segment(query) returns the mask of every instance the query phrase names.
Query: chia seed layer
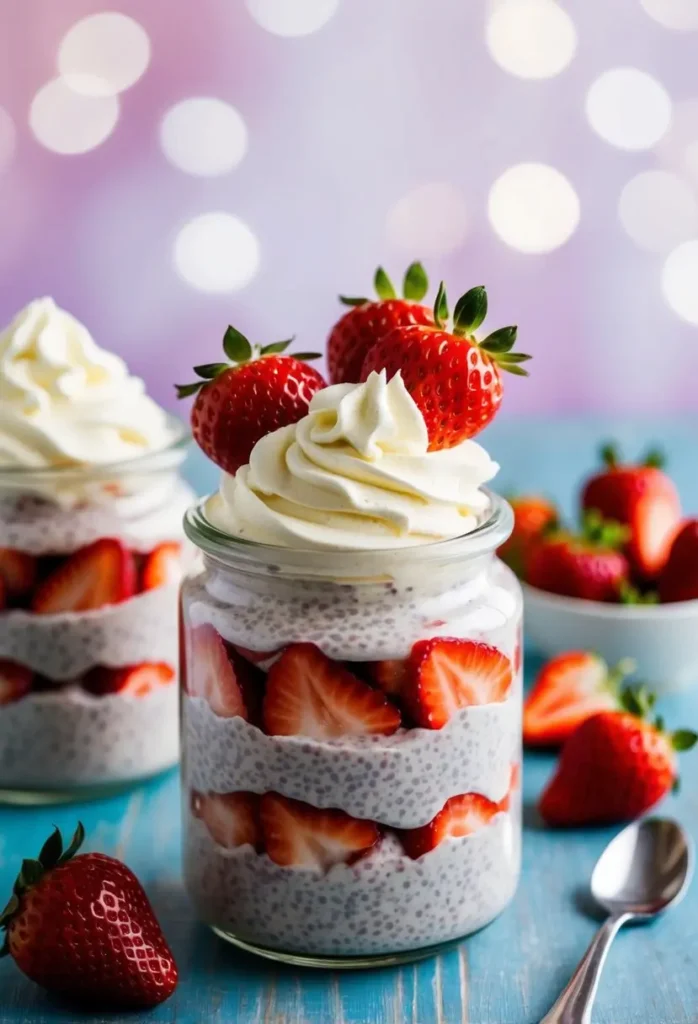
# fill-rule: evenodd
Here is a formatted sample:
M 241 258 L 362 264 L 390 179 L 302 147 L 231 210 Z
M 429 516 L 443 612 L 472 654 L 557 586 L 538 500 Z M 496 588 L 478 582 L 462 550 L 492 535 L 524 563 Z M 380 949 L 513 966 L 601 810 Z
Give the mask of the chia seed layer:
M 498 803 L 509 789 L 511 765 L 520 758 L 520 694 L 518 680 L 507 702 L 467 708 L 457 713 L 442 730 L 404 729 L 391 736 L 348 737 L 337 741 L 320 741 L 298 736 L 268 736 L 241 718 L 219 718 L 202 698 L 184 697 L 185 779 L 196 790 L 221 792 L 244 791 L 263 793 L 272 790 L 321 808 L 337 807 L 354 816 L 401 828 L 414 828 L 431 820 L 451 796 L 475 791 Z
M 208 923 L 251 943 L 311 955 L 346 956 L 394 953 L 434 945 L 469 934 L 490 922 L 502 911 L 514 894 L 520 869 L 520 831 L 516 811 L 498 815 L 490 825 L 468 837 L 446 841 L 415 862 L 406 856 L 394 836 L 387 835 L 376 849 L 352 866 L 338 864 L 325 874 L 315 870 L 280 867 L 248 845 L 229 851 L 216 847 L 202 823 L 191 819 L 185 839 L 185 874 L 188 889 L 199 915 Z
M 88 786 L 134 780 L 158 772 L 174 765 L 178 759 L 178 696 L 176 683 L 172 683 L 144 697 L 115 695 L 94 697 L 73 686 L 55 692 L 35 693 L 0 708 L 0 789 L 56 789 L 75 786 Z

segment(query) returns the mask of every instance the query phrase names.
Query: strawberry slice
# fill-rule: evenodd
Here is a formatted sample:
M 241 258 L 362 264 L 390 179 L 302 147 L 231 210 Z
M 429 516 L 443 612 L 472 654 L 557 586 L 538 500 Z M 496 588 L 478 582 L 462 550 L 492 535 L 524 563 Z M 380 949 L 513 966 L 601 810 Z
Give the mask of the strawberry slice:
M 261 821 L 266 851 L 271 860 L 280 866 L 299 867 L 318 867 L 325 870 L 336 864 L 353 862 L 368 852 L 380 840 L 380 830 L 374 822 L 353 818 L 341 810 L 316 808 L 306 803 L 269 792 L 261 799 Z
M 37 562 L 35 558 L 28 554 L 9 548 L 0 548 L 0 575 L 3 580 L 6 593 L 10 599 L 26 596 L 34 587 L 37 575 Z
M 9 660 L 0 660 L 0 706 L 12 703 L 27 695 L 32 688 L 33 672 L 26 667 Z
M 169 585 L 179 584 L 182 579 L 181 546 L 178 542 L 160 544 L 146 556 L 143 567 L 141 579 L 141 590 L 146 591 Z
M 268 735 L 301 735 L 319 739 L 333 739 L 349 735 L 392 734 L 399 728 L 401 721 L 400 712 L 385 696 L 327 657 L 313 645 L 304 643 L 290 646 L 269 671 L 263 706 L 263 725 Z
M 555 657 L 544 665 L 525 701 L 523 721 L 524 742 L 530 746 L 561 746 L 575 729 L 588 718 L 598 712 L 619 707 L 620 683 L 633 666 L 627 659 L 610 672 L 605 661 L 597 655 L 587 652 L 568 652 Z
M 410 659 L 410 677 L 403 696 L 417 724 L 425 728 L 441 729 L 457 711 L 465 707 L 505 701 L 512 683 L 512 667 L 510 661 L 497 649 L 483 643 L 462 639 L 437 638 L 418 642 L 413 647 Z
M 171 684 L 175 678 L 174 668 L 165 663 L 143 663 L 136 665 L 114 668 L 106 666 L 99 666 L 89 671 L 83 679 L 82 685 L 88 692 L 101 696 L 118 693 L 124 696 L 129 695 L 142 698 L 147 696 L 164 686 Z
M 229 645 L 244 659 L 262 670 L 267 671 L 276 658 L 282 653 L 283 648 L 278 648 L 271 651 L 255 651 L 239 645 L 233 645 Z
M 518 762 L 514 762 L 511 767 L 509 788 L 503 799 L 499 802 L 498 806 L 499 810 L 507 812 L 510 808 L 512 794 L 520 789 L 521 783 L 521 764 Z
M 413 859 L 417 859 L 450 838 L 461 838 L 472 834 L 488 824 L 501 809 L 500 805 L 477 793 L 468 793 L 450 798 L 439 813 L 426 825 L 411 830 L 400 830 L 398 834 L 406 853 Z
M 134 557 L 118 540 L 105 538 L 77 551 L 60 564 L 36 589 L 31 606 L 34 612 L 40 614 L 50 614 L 88 611 L 124 601 L 136 593 L 136 570 Z
M 663 493 L 655 494 L 650 492 L 637 500 L 632 509 L 629 519 L 631 538 L 628 548 L 631 560 L 638 568 L 645 578 L 652 580 L 658 576 L 668 559 L 672 544 L 680 525 L 681 514 L 679 502 L 675 493 Z
M 227 646 L 212 624 L 203 624 L 191 630 L 191 643 L 189 693 L 206 699 L 215 714 L 222 718 L 240 717 L 255 723 L 259 720 L 263 687 L 263 676 Z
M 390 696 L 399 697 L 407 681 L 409 672 L 408 662 L 399 658 L 368 663 L 368 671 L 371 678 L 382 691 Z
M 216 844 L 227 849 L 232 849 L 248 844 L 261 849 L 261 831 L 259 813 L 260 796 L 247 792 L 236 792 L 223 794 L 192 791 L 190 804 L 193 815 L 202 821 Z

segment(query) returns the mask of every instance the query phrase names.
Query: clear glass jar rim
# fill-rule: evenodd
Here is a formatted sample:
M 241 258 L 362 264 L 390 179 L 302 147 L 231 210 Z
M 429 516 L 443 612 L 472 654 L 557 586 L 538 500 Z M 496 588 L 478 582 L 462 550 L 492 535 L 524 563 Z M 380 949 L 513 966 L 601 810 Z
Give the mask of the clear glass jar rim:
M 506 499 L 484 487 L 490 502 L 490 511 L 486 520 L 470 532 L 456 537 L 424 544 L 376 549 L 291 548 L 264 544 L 236 537 L 221 530 L 210 522 L 205 515 L 205 508 L 210 496 L 202 499 L 187 510 L 184 519 L 184 527 L 187 537 L 206 554 L 235 568 L 264 571 L 270 566 L 302 570 L 314 569 L 353 577 L 361 567 L 359 563 L 365 562 L 365 568 L 375 571 L 375 563 L 379 561 L 382 567 L 418 560 L 430 564 L 445 563 L 458 559 L 469 559 L 491 553 L 503 543 L 511 533 L 514 521 L 513 512 Z

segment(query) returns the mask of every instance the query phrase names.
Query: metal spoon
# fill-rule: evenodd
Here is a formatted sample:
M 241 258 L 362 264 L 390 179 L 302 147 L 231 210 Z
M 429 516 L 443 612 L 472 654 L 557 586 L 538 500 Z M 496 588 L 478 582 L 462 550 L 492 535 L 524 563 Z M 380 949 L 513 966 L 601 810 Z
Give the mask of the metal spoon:
M 629 825 L 609 843 L 597 863 L 592 876 L 591 891 L 594 898 L 610 915 L 595 936 L 567 986 L 541 1024 L 591 1024 L 591 1012 L 601 973 L 612 941 L 620 928 L 630 921 L 641 923 L 649 921 L 682 898 L 689 884 L 693 869 L 694 853 L 692 841 L 680 825 L 670 819 L 648 818 Z

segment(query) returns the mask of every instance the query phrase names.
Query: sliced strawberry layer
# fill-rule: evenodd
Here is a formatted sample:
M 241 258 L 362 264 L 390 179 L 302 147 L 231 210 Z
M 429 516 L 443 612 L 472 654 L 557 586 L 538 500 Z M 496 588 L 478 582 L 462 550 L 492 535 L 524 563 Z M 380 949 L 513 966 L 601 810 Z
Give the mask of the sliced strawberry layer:
M 409 666 L 407 660 L 394 659 L 368 663 L 368 671 L 371 678 L 380 688 L 384 692 L 390 696 L 399 697 L 406 684 L 409 673 Z
M 238 716 L 257 724 L 260 715 L 263 681 L 262 675 L 233 651 L 228 648 L 223 639 L 212 625 L 204 624 L 192 629 L 190 636 L 191 649 L 188 667 L 188 682 L 190 694 L 206 699 L 215 714 L 225 718 Z
M 415 643 L 410 658 L 410 675 L 403 696 L 417 724 L 425 728 L 441 729 L 457 711 L 465 707 L 505 701 L 512 683 L 512 667 L 510 662 L 499 650 L 486 644 L 462 639 L 438 638 Z
M 497 805 L 500 810 L 505 812 L 509 810 L 511 805 L 512 795 L 520 789 L 521 785 L 521 764 L 518 762 L 514 762 L 511 767 L 510 781 L 508 790 L 504 798 Z
M 87 611 L 122 602 L 136 593 L 136 570 L 134 556 L 116 539 L 101 539 L 73 554 L 47 577 L 36 589 L 32 603 L 32 611 L 41 614 Z
M 33 673 L 30 669 L 9 660 L 0 660 L 0 706 L 15 702 L 28 694 L 32 688 Z
M 472 834 L 489 824 L 496 814 L 502 810 L 502 806 L 477 793 L 469 793 L 450 798 L 433 820 L 422 827 L 409 830 L 400 830 L 398 834 L 406 853 L 413 859 L 417 859 L 450 838 L 461 838 Z
M 290 646 L 269 671 L 263 706 L 264 729 L 270 735 L 300 735 L 320 739 L 334 739 L 349 735 L 392 734 L 399 728 L 401 721 L 400 712 L 385 696 L 328 658 L 312 644 L 299 644 Z
M 227 849 L 232 849 L 249 844 L 260 850 L 262 838 L 259 813 L 260 799 L 257 795 L 246 792 L 237 792 L 224 794 L 210 793 L 201 793 L 192 791 L 190 804 L 193 815 L 204 823 L 214 842 Z
M 136 665 L 114 668 L 103 666 L 96 667 L 86 674 L 83 680 L 83 688 L 96 695 L 122 694 L 142 698 L 174 682 L 175 672 L 171 666 L 165 663 L 144 663 Z
M 632 535 L 628 550 L 631 560 L 641 575 L 648 579 L 655 579 L 667 561 L 672 543 L 680 523 L 681 512 L 678 497 L 670 494 L 656 494 L 649 492 L 637 501 L 633 509 L 630 524 Z
M 283 648 L 278 648 L 274 650 L 266 652 L 255 651 L 236 644 L 232 646 L 235 651 L 241 655 L 245 660 L 255 665 L 263 666 L 267 663 L 271 662 L 282 652 Z
M 160 544 L 145 558 L 141 579 L 141 589 L 145 591 L 173 584 L 180 584 L 182 577 L 181 547 L 179 543 L 172 542 Z
M 28 554 L 12 549 L 0 548 L 0 575 L 3 580 L 6 593 L 10 599 L 25 596 L 30 593 L 35 584 L 37 575 L 37 563 L 35 558 Z
M 618 701 L 609 682 L 608 667 L 602 658 L 587 652 L 568 652 L 553 658 L 542 669 L 525 701 L 523 721 L 524 743 L 533 746 L 560 746 L 582 722 L 597 712 L 617 707 Z
M 282 866 L 313 867 L 325 870 L 338 863 L 351 863 L 366 853 L 379 841 L 380 833 L 378 826 L 370 821 L 356 819 L 339 810 L 332 809 L 326 810 L 315 808 L 306 803 L 284 797 L 276 793 L 267 793 L 261 799 L 261 820 L 266 852 L 272 861 Z

